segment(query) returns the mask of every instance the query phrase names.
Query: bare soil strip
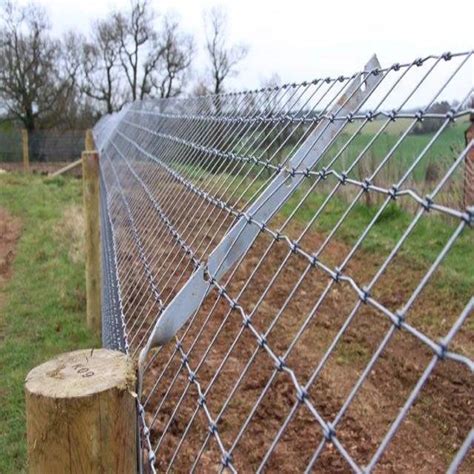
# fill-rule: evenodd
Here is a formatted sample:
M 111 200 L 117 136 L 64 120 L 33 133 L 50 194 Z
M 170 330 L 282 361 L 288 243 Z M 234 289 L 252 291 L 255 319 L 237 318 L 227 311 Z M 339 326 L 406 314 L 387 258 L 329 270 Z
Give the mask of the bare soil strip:
M 21 233 L 21 224 L 19 219 L 12 216 L 4 209 L 0 207 L 0 312 L 3 305 L 5 296 L 3 290 L 5 284 L 11 276 L 12 269 L 12 265 L 15 255 L 16 244 Z M 0 342 L 3 338 L 1 322 L 0 322 Z

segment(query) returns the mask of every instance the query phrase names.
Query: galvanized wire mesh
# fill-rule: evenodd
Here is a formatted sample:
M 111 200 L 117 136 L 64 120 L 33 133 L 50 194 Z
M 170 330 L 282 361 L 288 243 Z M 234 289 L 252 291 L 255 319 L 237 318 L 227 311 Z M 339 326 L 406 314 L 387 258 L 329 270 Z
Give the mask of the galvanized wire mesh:
M 473 208 L 465 204 L 465 166 L 474 145 L 463 137 L 472 111 L 472 52 L 428 57 L 382 69 L 373 57 L 362 73 L 256 90 L 212 96 L 135 102 L 118 114 L 106 117 L 93 129 L 101 163 L 104 343 L 140 357 L 142 381 L 139 409 L 142 426 L 142 468 L 146 470 L 316 471 L 429 470 L 472 470 L 473 308 Z

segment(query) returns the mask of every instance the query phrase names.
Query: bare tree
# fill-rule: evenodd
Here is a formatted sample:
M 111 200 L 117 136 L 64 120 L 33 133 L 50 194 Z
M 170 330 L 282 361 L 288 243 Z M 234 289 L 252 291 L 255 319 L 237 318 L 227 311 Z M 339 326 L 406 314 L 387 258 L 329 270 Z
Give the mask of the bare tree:
M 90 98 L 104 104 L 107 113 L 111 113 L 120 109 L 128 97 L 124 92 L 120 74 L 121 62 L 120 53 L 121 41 L 116 27 L 115 18 L 111 16 L 108 18 L 95 22 L 92 29 L 92 34 L 90 40 L 83 43 L 82 52 L 82 61 L 83 81 L 80 89 Z
M 118 12 L 114 13 L 115 27 L 120 44 L 120 61 L 128 83 L 130 88 L 131 96 L 132 100 L 136 100 L 139 96 L 139 79 L 140 57 L 143 53 L 144 48 L 149 42 L 154 40 L 154 33 L 152 27 L 152 22 L 154 18 L 153 12 L 149 7 L 148 0 L 136 0 L 132 5 L 131 11 L 126 13 Z M 145 67 L 144 75 L 147 76 L 147 68 Z M 142 79 L 146 84 L 146 77 Z M 152 63 L 148 57 L 148 62 Z M 158 51 L 157 55 L 161 54 Z
M 114 11 L 106 18 L 94 24 L 92 36 L 83 46 L 82 85 L 81 89 L 89 98 L 104 104 L 107 113 L 111 113 L 121 108 L 127 100 L 141 100 L 148 96 L 170 97 L 179 94 L 182 90 L 193 55 L 193 42 L 191 37 L 182 33 L 179 29 L 178 23 L 172 16 L 165 16 L 158 31 L 155 26 L 156 15 L 147 0 L 133 0 L 129 11 Z
M 241 44 L 230 46 L 227 45 L 227 16 L 225 12 L 222 8 L 215 7 L 205 14 L 206 38 L 206 47 L 211 65 L 211 72 L 213 84 L 213 93 L 218 94 L 223 91 L 223 83 L 226 78 L 237 75 L 237 65 L 245 58 L 248 53 L 248 47 Z
M 155 13 L 149 4 L 148 0 L 134 0 L 130 12 L 118 12 L 114 13 L 115 27 L 120 43 L 119 56 L 121 65 L 126 78 L 132 100 L 142 99 L 147 95 L 151 94 L 154 86 L 151 76 L 161 58 L 163 51 L 158 41 L 158 36 L 152 25 L 155 19 Z
M 51 38 L 49 34 L 50 26 L 44 10 L 34 5 L 20 7 L 9 1 L 4 4 L 2 23 L 0 33 L 0 95 L 9 114 L 23 123 L 26 130 L 33 131 L 37 126 L 39 121 L 46 118 L 59 117 L 57 110 L 58 104 L 63 103 L 74 87 L 73 71 L 63 67 L 60 42 Z
M 191 36 L 181 33 L 177 21 L 170 16 L 164 18 L 163 25 L 163 29 L 160 40 L 162 54 L 157 73 L 159 82 L 155 82 L 162 98 L 166 98 L 176 96 L 182 92 L 186 78 L 186 74 L 190 67 L 194 50 L 193 41 Z
M 193 51 L 193 42 L 191 37 L 180 32 L 178 23 L 172 16 L 165 16 L 162 22 L 162 28 L 158 31 L 154 26 L 156 15 L 147 0 L 135 0 L 129 12 L 118 12 L 114 13 L 115 28 L 120 44 L 119 59 L 129 88 L 131 100 L 142 99 L 150 95 L 158 95 L 162 97 L 169 97 L 180 93 L 183 87 L 183 82 L 191 63 Z

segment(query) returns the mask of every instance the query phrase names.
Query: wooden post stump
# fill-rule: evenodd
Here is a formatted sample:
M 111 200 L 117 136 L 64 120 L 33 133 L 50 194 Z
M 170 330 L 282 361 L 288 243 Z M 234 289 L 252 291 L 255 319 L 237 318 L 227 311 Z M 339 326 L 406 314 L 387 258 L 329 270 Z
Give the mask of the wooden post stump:
M 135 390 L 136 379 L 134 365 L 124 353 L 103 349 L 93 350 L 81 350 L 61 355 L 33 369 L 28 375 L 25 383 L 29 472 L 45 474 L 66 473 L 137 473 L 136 395 Z

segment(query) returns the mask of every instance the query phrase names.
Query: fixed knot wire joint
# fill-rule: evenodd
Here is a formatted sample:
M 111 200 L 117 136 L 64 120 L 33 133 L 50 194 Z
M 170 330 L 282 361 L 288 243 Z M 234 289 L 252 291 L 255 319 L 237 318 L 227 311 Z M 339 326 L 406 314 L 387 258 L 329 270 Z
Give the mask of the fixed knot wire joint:
M 308 393 L 306 389 L 307 388 L 301 387 L 303 386 L 298 386 L 297 388 L 297 392 L 296 397 L 299 403 L 303 404 L 308 397 Z
M 474 226 L 474 206 L 471 206 L 467 208 L 465 213 L 464 214 L 463 218 L 467 225 L 471 227 Z
M 392 185 L 392 186 L 388 191 L 388 195 L 389 195 L 391 199 L 395 201 L 397 199 L 399 190 L 398 186 L 394 185 Z
M 184 354 L 181 359 L 181 364 L 182 368 L 186 367 L 189 361 L 187 354 Z
M 257 343 L 259 347 L 263 349 L 264 348 L 267 346 L 267 340 L 265 336 L 264 335 L 258 334 L 257 337 Z
M 329 175 L 329 173 L 326 167 L 323 167 L 319 173 L 320 179 L 322 180 L 326 180 Z
M 366 304 L 367 302 L 370 297 L 370 292 L 368 288 L 367 287 L 363 287 L 361 290 L 360 295 L 360 299 L 362 303 Z
M 445 341 L 444 340 L 440 340 L 436 347 L 435 351 L 437 356 L 440 360 L 444 360 L 448 351 L 447 345 Z
M 342 272 L 340 268 L 338 267 L 336 267 L 335 270 L 332 275 L 333 280 L 337 283 L 340 282 L 341 276 L 342 276 Z
M 388 115 L 388 117 L 390 120 L 390 121 L 394 122 L 396 120 L 397 112 L 396 110 L 392 110 Z
M 424 118 L 424 112 L 421 110 L 419 110 L 419 111 L 415 113 L 415 117 L 418 122 L 423 122 Z
M 406 312 L 402 309 L 400 309 L 395 312 L 395 319 L 394 324 L 397 329 L 401 329 L 406 317 Z
M 277 357 L 277 362 L 275 362 L 275 364 L 277 371 L 281 372 L 282 371 L 286 368 L 286 364 L 284 358 L 283 358 L 280 356 Z
M 336 433 L 334 428 L 332 424 L 328 422 L 324 428 L 323 429 L 323 434 L 326 440 L 326 441 L 331 442 L 333 438 L 334 438 Z
M 206 398 L 204 394 L 200 394 L 198 400 L 198 405 L 201 409 L 206 403 Z
M 421 205 L 426 212 L 429 212 L 431 209 L 433 205 L 433 201 L 431 197 L 427 196 L 426 196 L 424 200 L 421 203 Z
M 213 436 L 215 436 L 218 432 L 218 428 L 216 423 L 214 422 L 210 422 L 208 426 L 209 433 Z
M 372 186 L 372 182 L 367 178 L 366 177 L 363 181 L 362 186 L 363 191 L 367 193 L 368 192 L 370 191 L 370 187 Z
M 291 252 L 295 254 L 297 253 L 300 248 L 300 245 L 295 241 L 291 241 L 290 248 Z
M 229 452 L 225 452 L 221 458 L 221 463 L 223 467 L 229 467 L 232 462 L 232 456 Z

